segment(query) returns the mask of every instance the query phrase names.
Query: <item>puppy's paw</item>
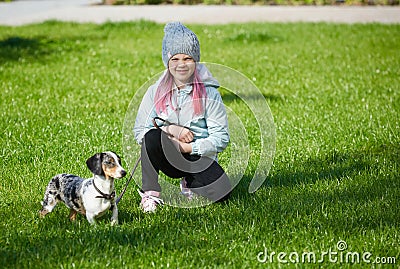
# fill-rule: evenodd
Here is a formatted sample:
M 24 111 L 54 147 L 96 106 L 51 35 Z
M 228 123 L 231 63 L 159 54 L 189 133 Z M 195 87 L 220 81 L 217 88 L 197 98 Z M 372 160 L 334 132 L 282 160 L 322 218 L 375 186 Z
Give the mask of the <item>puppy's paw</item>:
M 47 214 L 50 212 L 46 209 L 42 208 L 42 209 L 38 211 L 38 213 L 40 218 L 44 218 L 46 214 Z
M 118 220 L 114 219 L 112 219 L 111 222 L 111 226 L 115 226 L 118 225 Z

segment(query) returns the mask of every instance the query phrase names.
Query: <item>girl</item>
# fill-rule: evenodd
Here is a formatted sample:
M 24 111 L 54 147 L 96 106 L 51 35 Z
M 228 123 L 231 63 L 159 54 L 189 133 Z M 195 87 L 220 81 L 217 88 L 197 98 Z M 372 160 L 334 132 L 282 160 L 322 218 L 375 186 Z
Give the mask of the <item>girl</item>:
M 162 204 L 160 197 L 161 188 L 158 182 L 159 170 L 171 178 L 184 178 L 181 182 L 182 193 L 190 197 L 192 191 L 213 201 L 220 201 L 226 199 L 231 191 L 231 185 L 227 176 L 217 161 L 217 154 L 225 149 L 229 141 L 228 125 L 226 111 L 219 93 L 217 89 L 219 85 L 204 65 L 200 64 L 200 46 L 196 35 L 182 24 L 178 22 L 166 24 L 164 31 L 164 36 L 162 44 L 162 59 L 167 69 L 158 81 L 147 90 L 140 105 L 134 128 L 135 138 L 141 145 L 142 178 L 141 207 L 144 212 L 155 212 L 157 205 Z

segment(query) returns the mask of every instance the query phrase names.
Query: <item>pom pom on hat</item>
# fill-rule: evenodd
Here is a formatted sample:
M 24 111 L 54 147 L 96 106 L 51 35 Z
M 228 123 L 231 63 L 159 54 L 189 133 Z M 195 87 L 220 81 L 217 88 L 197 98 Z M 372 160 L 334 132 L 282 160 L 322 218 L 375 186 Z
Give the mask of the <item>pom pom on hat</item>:
M 179 22 L 173 22 L 167 24 L 164 28 L 164 37 L 162 43 L 162 59 L 165 66 L 168 66 L 169 59 L 173 56 L 180 53 L 190 55 L 196 62 L 200 62 L 200 45 L 197 36 L 189 29 Z

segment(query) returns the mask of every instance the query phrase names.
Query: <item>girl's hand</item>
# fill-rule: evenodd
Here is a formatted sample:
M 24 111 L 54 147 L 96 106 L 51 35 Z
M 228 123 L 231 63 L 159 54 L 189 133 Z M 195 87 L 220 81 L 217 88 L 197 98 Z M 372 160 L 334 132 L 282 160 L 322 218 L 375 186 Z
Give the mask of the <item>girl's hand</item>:
M 191 153 L 192 151 L 192 145 L 189 143 L 182 142 L 175 138 L 176 137 L 170 136 L 170 138 L 175 144 L 178 149 L 179 147 L 179 151 L 182 153 Z
M 180 152 L 185 153 L 191 153 L 192 151 L 192 145 L 190 143 L 180 142 L 179 143 L 179 148 Z
M 187 128 L 183 127 L 184 126 L 175 125 L 171 124 L 173 125 L 163 126 L 162 129 L 164 131 L 173 137 L 180 142 L 189 143 L 193 141 L 194 137 L 193 133 Z

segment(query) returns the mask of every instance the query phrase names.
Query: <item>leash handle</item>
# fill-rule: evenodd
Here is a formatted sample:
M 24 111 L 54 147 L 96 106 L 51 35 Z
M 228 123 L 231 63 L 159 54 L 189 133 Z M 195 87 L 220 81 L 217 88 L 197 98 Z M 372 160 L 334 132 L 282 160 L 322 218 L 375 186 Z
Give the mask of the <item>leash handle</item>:
M 190 128 L 185 126 L 169 122 L 169 121 L 164 119 L 157 116 L 152 119 L 153 126 L 157 128 L 157 129 L 161 129 L 159 125 L 157 124 L 156 120 L 160 120 L 161 121 L 167 125 L 173 125 L 188 129 L 189 131 L 190 129 Z
M 157 116 L 153 118 L 152 121 L 152 122 L 155 128 L 156 127 L 157 129 L 161 129 L 159 125 L 157 124 L 156 120 L 160 120 L 161 121 L 167 125 L 172 125 L 172 123 L 167 120 L 164 119 L 160 117 Z

